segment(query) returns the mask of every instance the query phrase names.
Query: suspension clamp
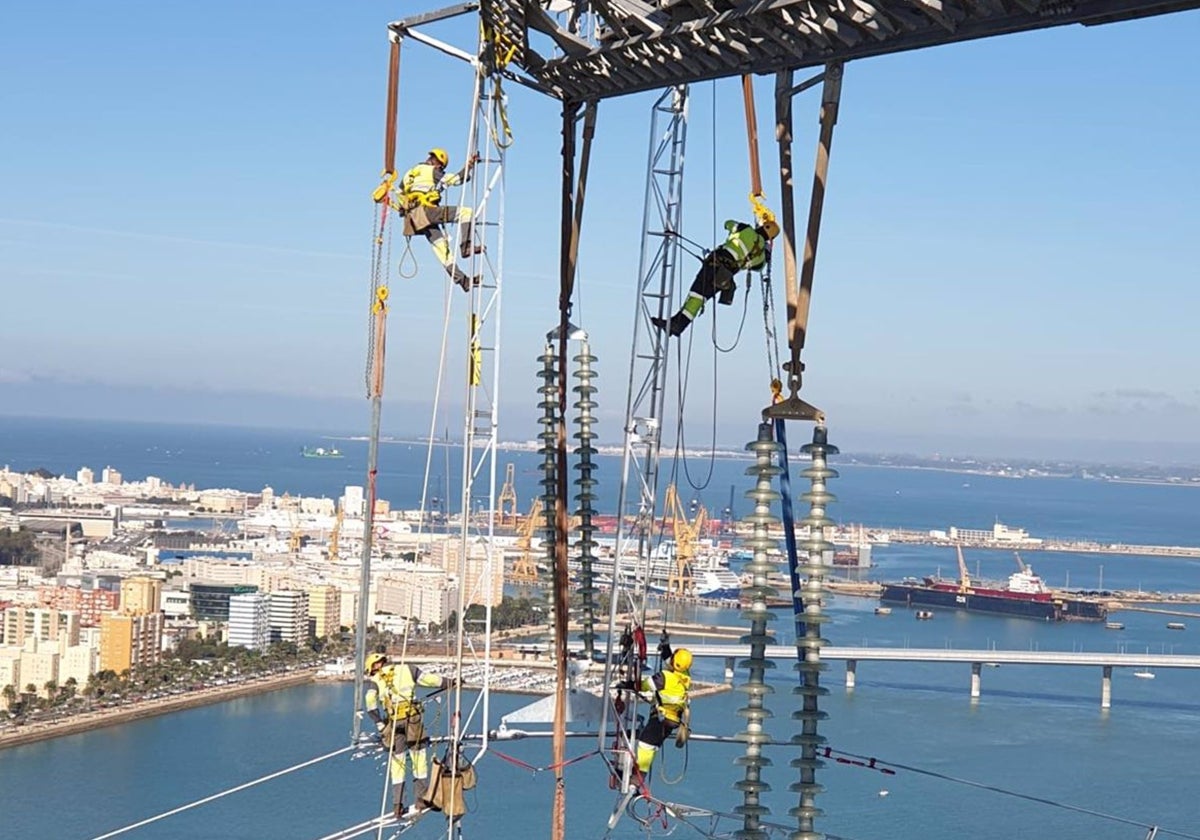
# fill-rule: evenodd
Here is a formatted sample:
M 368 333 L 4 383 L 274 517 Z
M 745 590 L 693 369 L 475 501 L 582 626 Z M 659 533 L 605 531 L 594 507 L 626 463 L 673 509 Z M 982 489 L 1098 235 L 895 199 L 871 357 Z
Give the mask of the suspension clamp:
M 782 398 L 782 383 L 778 380 L 772 380 L 773 401 L 771 405 L 763 409 L 762 415 L 764 419 L 776 419 L 812 421 L 822 425 L 825 421 L 825 415 L 821 410 L 801 399 L 799 394 L 803 364 L 797 361 L 798 370 L 794 372 L 792 362 L 786 362 L 783 367 L 789 372 L 790 397 Z

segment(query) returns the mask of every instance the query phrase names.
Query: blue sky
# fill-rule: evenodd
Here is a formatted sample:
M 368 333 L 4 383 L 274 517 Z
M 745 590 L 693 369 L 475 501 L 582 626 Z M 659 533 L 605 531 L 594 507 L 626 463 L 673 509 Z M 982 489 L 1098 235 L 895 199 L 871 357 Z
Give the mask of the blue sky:
M 387 20 L 425 6 L 412 3 L 112 3 L 10 4 L 0 38 L 0 101 L 6 128 L 0 135 L 0 412 L 349 427 L 366 422 L 362 394 L 372 190 L 380 170 Z M 857 62 L 848 66 L 835 141 L 808 345 L 805 394 L 828 412 L 836 438 L 859 448 L 937 448 L 937 441 L 1200 440 L 1200 378 L 1195 367 L 1200 168 L 1196 164 L 1199 13 L 1092 28 L 1073 27 Z M 579 320 L 592 334 L 600 372 L 601 436 L 617 441 L 624 407 L 651 95 L 602 103 L 582 252 Z M 514 89 L 509 107 L 517 142 L 509 152 L 502 434 L 531 438 L 538 339 L 556 318 L 559 111 L 554 102 Z M 738 84 L 728 81 L 693 88 L 685 191 L 687 235 L 706 242 L 716 221 L 747 214 L 747 165 Z M 387 424 L 399 432 L 428 426 L 445 280 L 422 241 L 414 241 L 420 276 L 393 282 Z M 416 162 L 435 143 L 460 159 L 466 142 L 471 79 L 465 66 L 412 43 L 402 57 L 400 163 Z M 716 435 L 728 443 L 751 437 L 766 381 L 761 321 L 753 297 L 742 344 L 717 360 Z M 705 442 L 713 424 L 711 306 L 693 344 L 687 440 Z M 798 204 L 805 208 L 818 105 L 816 91 L 796 99 Z M 768 79 L 758 95 L 768 201 L 778 204 Z M 741 301 L 717 312 L 720 341 L 733 341 Z M 470 43 L 468 24 L 437 29 L 446 39 Z

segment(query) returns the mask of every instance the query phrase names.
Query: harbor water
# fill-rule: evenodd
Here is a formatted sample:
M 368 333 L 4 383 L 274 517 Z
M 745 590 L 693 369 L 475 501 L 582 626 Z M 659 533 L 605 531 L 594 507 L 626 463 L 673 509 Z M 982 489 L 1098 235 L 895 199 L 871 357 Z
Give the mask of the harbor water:
M 1191 798 L 1200 786 L 1200 673 L 1158 669 L 1153 681 L 1116 669 L 1111 710 L 1101 710 L 1099 668 L 1022 666 L 984 668 L 980 701 L 969 700 L 969 665 L 859 662 L 855 691 L 846 692 L 842 663 L 829 663 L 822 732 L 837 752 L 875 757 L 896 770 L 895 776 L 829 759 L 821 774 L 819 830 L 854 840 L 1044 837 L 1060 840 L 1143 840 L 1147 823 L 1200 837 L 1200 810 Z M 350 684 L 309 685 L 0 751 L 0 837 L 90 838 L 346 746 L 354 703 Z M 1198 544 L 1194 513 L 1200 490 L 1063 479 L 1004 479 L 923 471 L 837 467 L 835 520 L 919 528 L 986 527 L 997 518 L 1034 534 L 1137 543 Z M 72 473 L 81 465 L 114 465 L 132 479 L 149 473 L 176 482 L 330 495 L 362 480 L 360 443 L 338 442 L 346 459 L 301 459 L 300 448 L 323 443 L 304 433 L 102 425 L 83 438 L 27 421 L 0 420 L 0 463 Z M 1200 620 L 1129 611 L 1115 614 L 1125 630 L 1108 630 L 1103 623 L 1051 623 L 942 611 L 922 622 L 901 606 L 881 617 L 870 599 L 831 597 L 823 635 L 838 646 L 1115 651 L 1200 654 Z M 385 791 L 378 758 L 343 755 L 130 832 L 130 838 L 318 838 L 378 814 Z M 482 760 L 463 837 L 515 840 L 548 835 L 554 773 L 531 771 L 501 759 L 500 752 L 533 766 L 551 764 L 547 740 L 498 742 Z M 1103 587 L 1200 592 L 1200 565 L 1195 560 L 1031 553 L 1024 556 L 1051 585 L 1096 589 L 1103 564 Z M 665 746 L 651 786 L 662 799 L 730 811 L 739 803 L 737 745 L 693 742 L 685 751 Z M 594 755 L 566 769 L 569 838 L 601 838 L 614 800 L 604 764 Z M 919 546 L 877 547 L 870 578 L 893 580 L 957 568 L 950 550 Z M 385 449 L 381 494 L 403 507 L 418 497 L 425 451 L 396 444 Z M 699 699 L 692 718 L 697 732 L 734 736 L 744 695 L 734 692 Z M 773 822 L 792 824 L 793 750 L 776 746 L 766 776 Z M 771 674 L 769 733 L 785 741 L 799 730 L 790 717 L 794 672 L 784 661 Z M 717 461 L 704 503 L 719 511 L 734 483 L 741 503 L 744 463 Z M 968 551 L 967 564 L 985 577 L 1002 578 L 1017 567 L 1007 552 Z M 445 836 L 445 824 L 430 816 L 405 835 L 413 840 Z M 737 611 L 698 607 L 692 616 L 709 623 L 738 624 Z M 530 698 L 494 695 L 492 722 Z M 721 662 L 700 659 L 697 677 L 720 682 Z M 592 737 L 570 741 L 569 756 L 589 754 L 598 744 Z M 645 837 L 643 829 L 625 818 L 612 837 Z M 518 466 L 520 497 L 529 499 L 533 478 Z M 430 727 L 445 727 L 447 715 L 440 705 L 429 710 Z M 786 641 L 791 617 L 781 612 L 775 628 Z M 615 486 L 617 458 L 602 461 Z M 1166 630 L 1166 620 L 1185 622 L 1184 632 Z M 696 836 L 680 824 L 674 836 Z

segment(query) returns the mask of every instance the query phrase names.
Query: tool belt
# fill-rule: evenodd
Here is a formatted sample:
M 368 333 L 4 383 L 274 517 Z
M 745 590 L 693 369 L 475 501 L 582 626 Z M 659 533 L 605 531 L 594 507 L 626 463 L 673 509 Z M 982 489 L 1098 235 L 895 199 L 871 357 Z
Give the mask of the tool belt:
M 411 705 L 405 713 L 398 712 L 390 718 L 383 734 L 384 745 L 390 750 L 408 749 L 420 747 L 426 740 L 426 734 L 423 724 L 423 709 L 418 705 Z
M 440 206 L 436 204 L 429 204 L 417 203 L 404 210 L 404 236 L 418 235 L 437 223 L 430 218 L 430 210 Z

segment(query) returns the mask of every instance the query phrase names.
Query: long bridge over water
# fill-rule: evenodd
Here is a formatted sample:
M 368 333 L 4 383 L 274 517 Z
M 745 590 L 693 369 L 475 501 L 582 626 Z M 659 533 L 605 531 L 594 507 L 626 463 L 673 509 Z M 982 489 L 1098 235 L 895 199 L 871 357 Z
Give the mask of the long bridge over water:
M 1200 655 L 1185 655 L 1115 652 L 1075 652 L 1026 650 L 863 647 L 845 647 L 831 646 L 821 648 L 821 660 L 826 661 L 841 661 L 845 663 L 845 686 L 849 691 L 855 688 L 859 662 L 936 662 L 970 665 L 969 693 L 972 700 L 978 700 L 982 693 L 982 674 L 984 666 L 1015 665 L 1085 667 L 1099 668 L 1101 672 L 1100 703 L 1102 709 L 1111 708 L 1113 670 L 1119 668 L 1200 670 Z M 749 656 L 749 646 L 740 644 L 688 645 L 694 657 L 724 660 L 726 681 L 732 681 L 737 660 Z M 771 644 L 764 652 L 766 658 L 779 661 L 797 661 L 797 647 Z M 547 653 L 550 646 L 542 644 L 519 644 L 507 646 L 520 654 L 539 656 Z M 581 644 L 573 643 L 571 647 L 577 652 L 583 651 Z M 518 664 L 511 659 L 504 664 Z

